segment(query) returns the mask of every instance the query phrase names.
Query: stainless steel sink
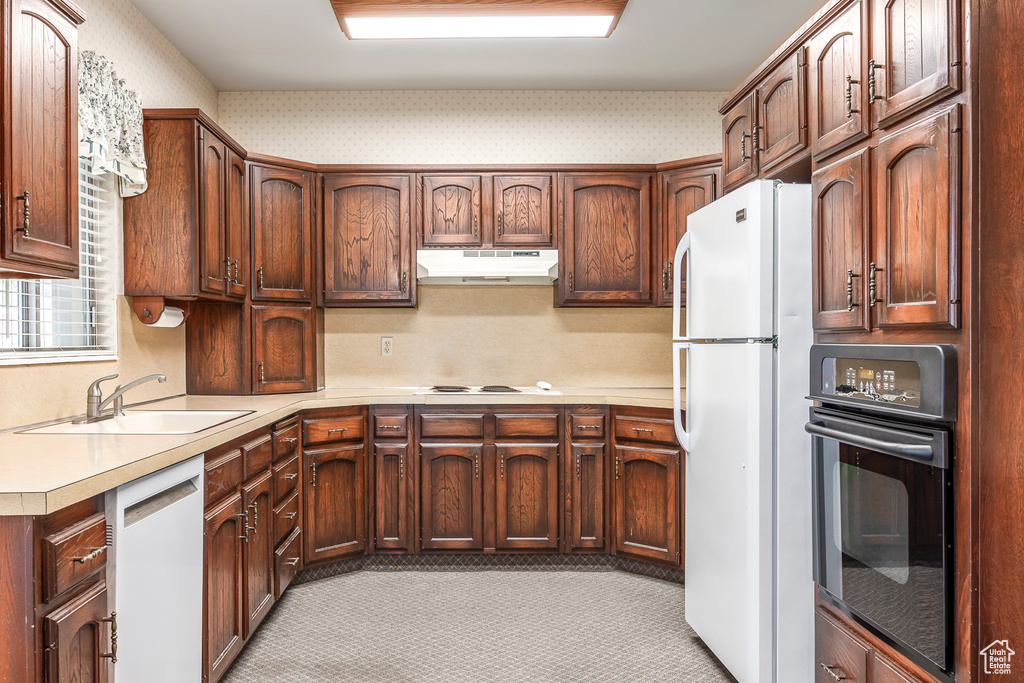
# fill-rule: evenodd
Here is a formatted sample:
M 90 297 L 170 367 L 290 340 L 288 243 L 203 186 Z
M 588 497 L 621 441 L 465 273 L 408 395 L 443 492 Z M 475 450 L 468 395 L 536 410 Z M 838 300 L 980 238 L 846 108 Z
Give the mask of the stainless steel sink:
M 125 410 L 124 415 L 89 423 L 75 424 L 71 422 L 64 422 L 21 432 L 35 434 L 102 434 L 119 435 L 163 434 L 167 435 L 196 433 L 252 413 L 252 410 Z

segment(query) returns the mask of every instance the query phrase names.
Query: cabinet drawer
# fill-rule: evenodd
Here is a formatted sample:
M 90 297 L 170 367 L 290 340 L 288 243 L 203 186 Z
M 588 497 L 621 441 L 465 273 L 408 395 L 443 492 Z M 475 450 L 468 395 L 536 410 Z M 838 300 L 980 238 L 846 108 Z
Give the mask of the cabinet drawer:
M 104 566 L 106 562 L 106 525 L 105 516 L 101 513 L 97 513 L 69 527 L 43 538 L 42 547 L 43 601 L 48 602 Z
M 303 419 L 303 445 L 307 446 L 342 441 L 363 440 L 364 432 L 364 420 L 361 414 L 349 416 L 330 418 Z
M 851 683 L 866 683 L 868 650 L 850 634 L 818 610 L 815 615 L 815 683 L 834 683 L 836 676 Z
M 298 445 L 299 427 L 297 421 L 273 432 L 273 460 L 275 463 L 285 459 L 296 452 Z
M 292 580 L 299 567 L 301 560 L 300 552 L 301 546 L 301 529 L 296 528 L 286 542 L 279 547 L 275 552 L 275 599 L 279 599 Z
M 298 525 L 299 503 L 298 492 L 296 491 L 283 503 L 274 510 L 274 520 L 275 531 L 274 540 L 275 546 L 285 540 Z
M 615 435 L 617 439 L 626 440 L 636 440 L 675 445 L 676 442 L 673 423 L 669 420 L 664 420 L 649 418 L 625 417 L 617 417 L 614 422 Z
M 484 437 L 484 415 L 480 413 L 467 415 L 455 414 L 420 414 L 420 438 L 445 437 L 480 438 Z
M 296 455 L 289 460 L 279 464 L 274 467 L 273 475 L 274 479 L 274 498 L 276 504 L 289 495 L 296 488 L 299 476 L 299 457 Z
M 205 504 L 208 505 L 229 492 L 233 492 L 242 481 L 243 477 L 243 455 L 241 449 L 235 449 L 205 464 Z
M 495 414 L 495 438 L 522 437 L 558 437 L 558 414 L 542 414 L 538 415 L 530 414 Z
M 403 414 L 399 415 L 374 415 L 374 436 L 381 438 L 406 438 L 408 434 L 408 415 Z
M 604 436 L 605 424 L 605 415 L 577 414 L 572 414 L 570 418 L 570 424 L 571 438 L 575 439 L 584 438 L 601 438 Z
M 272 461 L 273 451 L 273 441 L 270 434 L 265 434 L 257 439 L 246 444 L 242 448 L 245 455 L 245 463 L 246 479 L 270 467 Z

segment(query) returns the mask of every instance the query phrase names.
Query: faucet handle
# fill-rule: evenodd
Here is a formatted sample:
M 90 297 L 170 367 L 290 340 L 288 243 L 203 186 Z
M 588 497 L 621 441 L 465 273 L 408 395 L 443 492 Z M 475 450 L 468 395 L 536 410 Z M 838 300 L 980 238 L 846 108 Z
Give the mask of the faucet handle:
M 102 377 L 92 382 L 88 390 L 88 396 L 93 397 L 100 398 L 103 396 L 99 385 L 105 381 L 115 379 L 120 375 L 116 374 Z

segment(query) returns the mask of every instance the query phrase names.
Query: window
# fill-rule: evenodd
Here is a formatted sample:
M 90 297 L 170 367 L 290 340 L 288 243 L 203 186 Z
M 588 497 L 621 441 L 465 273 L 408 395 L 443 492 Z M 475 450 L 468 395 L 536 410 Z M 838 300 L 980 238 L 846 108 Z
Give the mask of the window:
M 80 252 L 80 278 L 76 280 L 49 279 L 0 280 L 0 364 L 18 364 L 110 360 L 116 357 L 116 297 L 119 272 L 116 209 L 112 176 L 92 174 L 79 166 Z

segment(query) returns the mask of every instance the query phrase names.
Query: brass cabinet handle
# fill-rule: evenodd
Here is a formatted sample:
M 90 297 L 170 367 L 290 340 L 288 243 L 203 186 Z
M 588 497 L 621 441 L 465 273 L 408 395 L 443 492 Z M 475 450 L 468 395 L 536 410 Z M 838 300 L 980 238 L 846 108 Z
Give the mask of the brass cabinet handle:
M 663 291 L 668 291 L 668 273 L 667 269 L 663 269 L 662 276 Z
M 116 611 L 112 611 L 110 617 L 101 619 L 102 622 L 111 623 L 111 637 L 110 635 L 111 648 L 111 652 L 101 654 L 101 657 L 110 659 L 112 663 L 116 664 L 117 660 L 117 632 Z
M 473 233 L 474 235 L 478 235 L 478 215 L 474 213 L 473 220 Z
M 30 235 L 29 231 L 30 225 L 30 210 L 29 191 L 27 189 L 22 195 L 15 197 L 15 201 L 23 201 L 24 203 L 22 215 L 22 226 L 15 228 L 16 231 L 22 232 L 24 237 L 28 238 Z
M 94 559 L 108 550 L 106 546 L 101 547 L 94 547 L 89 553 L 84 556 L 73 558 L 73 563 L 86 563 Z
M 474 464 L 475 476 L 478 480 L 479 478 L 479 455 L 475 455 L 474 458 Z
M 401 289 L 402 293 L 407 292 L 408 287 L 407 282 L 407 273 L 403 273 L 402 275 L 401 282 Z
M 400 478 L 404 478 L 404 454 L 400 454 L 399 458 L 400 470 Z
M 872 104 L 877 101 L 886 99 L 885 98 L 876 94 L 876 79 L 875 72 L 877 69 L 884 68 L 884 65 L 877 64 L 874 59 L 870 59 L 868 64 L 869 76 L 868 86 L 869 96 L 869 104 Z
M 311 466 L 311 486 L 316 487 L 316 463 L 314 462 Z
M 284 438 L 281 440 L 285 443 L 296 443 L 298 438 L 294 437 L 287 437 L 289 438 Z
M 297 558 L 291 558 L 287 560 L 284 561 L 284 564 L 295 567 L 299 562 L 299 558 L 295 557 Z
M 581 456 L 577 453 L 576 460 L 576 475 L 577 479 L 580 479 L 581 473 Z
M 670 259 L 668 262 L 668 273 L 669 289 L 673 288 L 672 287 L 673 281 L 673 263 Z
M 258 503 L 252 503 L 248 506 L 252 511 L 252 525 L 249 529 L 255 532 L 257 531 L 258 519 Z
M 753 137 L 746 131 L 742 131 L 741 136 L 741 161 L 745 161 L 750 160 L 751 157 L 747 155 L 746 148 L 746 138 Z
M 601 429 L 601 425 L 579 425 L 578 424 L 577 429 Z
M 261 384 L 265 382 L 264 363 L 260 362 L 258 365 L 259 380 Z
M 635 432 L 640 433 L 642 433 L 640 432 L 653 434 L 654 430 L 650 428 L 641 428 L 635 427 L 631 429 Z
M 289 520 L 293 519 L 297 516 L 298 512 L 290 512 L 292 513 L 285 514 L 284 517 Z
M 504 455 L 500 455 L 500 478 L 504 479 Z
M 235 284 L 241 284 L 238 279 L 239 267 L 239 262 L 236 258 L 233 262 L 234 273 L 232 279 Z
M 243 520 L 242 534 L 238 537 L 243 540 L 247 543 L 249 542 L 248 534 L 249 528 L 250 530 L 248 519 L 248 511 L 246 510 L 241 514 L 235 516 Z
M 333 429 L 328 429 L 328 434 L 335 433 L 343 433 L 348 431 L 348 428 L 331 428 Z
M 257 285 L 259 289 L 264 289 L 263 271 L 263 267 L 261 265 L 257 270 Z
M 497 235 L 500 237 L 503 233 L 503 212 L 499 212 L 497 218 Z
M 231 282 L 232 280 L 231 274 L 232 272 L 231 268 L 232 262 L 230 258 L 226 257 L 223 260 L 225 267 L 224 281 Z
M 283 478 L 289 481 L 296 479 L 298 476 L 298 474 L 290 473 L 292 474 L 285 474 Z
M 858 84 L 861 82 L 852 78 L 853 77 L 847 74 L 846 81 L 845 99 L 846 111 L 846 118 L 851 119 L 854 113 L 859 113 L 859 109 L 854 109 L 852 101 L 852 88 L 853 84 Z
M 618 479 L 620 478 L 620 458 L 616 456 L 615 461 L 615 478 Z
M 404 426 L 402 425 L 378 425 L 378 429 L 388 429 L 399 430 L 404 428 Z
M 757 124 L 754 129 L 753 141 L 752 140 L 755 151 L 762 152 L 767 150 L 760 145 L 763 143 L 766 136 L 762 135 L 763 129 L 764 128 L 762 124 Z
M 836 666 L 830 666 L 820 662 L 820 667 L 830 676 L 836 681 L 846 680 L 846 677 L 839 673 L 835 671 Z
M 854 273 L 851 269 L 847 269 L 847 276 L 846 288 L 847 294 L 847 311 L 854 311 L 852 310 L 860 304 L 853 302 L 854 287 L 853 289 L 853 278 L 860 277 L 859 274 Z
M 568 286 L 569 292 L 573 292 L 574 290 L 573 273 L 571 270 L 568 275 Z
M 869 304 L 872 308 L 878 303 L 883 303 L 882 299 L 877 297 L 877 280 L 876 273 L 885 270 L 877 266 L 875 262 L 870 262 L 869 287 Z

